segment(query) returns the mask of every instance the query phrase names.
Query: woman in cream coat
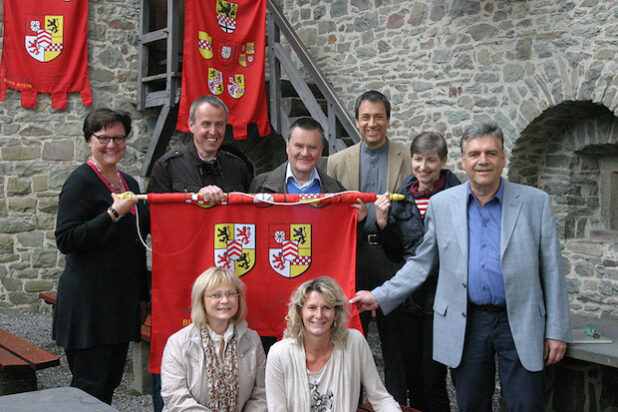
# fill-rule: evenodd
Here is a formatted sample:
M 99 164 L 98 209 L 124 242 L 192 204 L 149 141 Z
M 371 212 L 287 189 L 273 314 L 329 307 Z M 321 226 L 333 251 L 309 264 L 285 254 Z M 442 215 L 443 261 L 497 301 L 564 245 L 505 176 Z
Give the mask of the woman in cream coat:
M 290 300 L 287 324 L 283 340 L 273 345 L 269 352 L 266 373 L 268 412 L 324 412 L 357 411 L 362 384 L 375 412 L 401 412 L 401 408 L 386 390 L 379 377 L 369 346 L 359 331 L 347 328 L 347 299 L 338 284 L 331 278 L 323 276 L 303 283 L 293 294 Z
M 232 271 L 222 268 L 210 268 L 197 278 L 192 289 L 192 310 L 191 315 L 193 323 L 180 330 L 169 338 L 164 351 L 161 368 L 162 387 L 161 392 L 164 403 L 164 412 L 193 411 L 254 411 L 259 412 L 267 410 L 264 385 L 265 363 L 265 356 L 260 339 L 256 332 L 248 328 L 244 320 L 246 313 L 245 286 Z

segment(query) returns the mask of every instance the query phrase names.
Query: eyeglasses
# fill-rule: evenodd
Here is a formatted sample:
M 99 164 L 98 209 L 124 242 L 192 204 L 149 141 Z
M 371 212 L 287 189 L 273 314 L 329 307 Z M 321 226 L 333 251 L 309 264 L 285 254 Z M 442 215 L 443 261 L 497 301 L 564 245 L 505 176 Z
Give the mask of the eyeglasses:
M 239 293 L 237 292 L 228 292 L 224 294 L 219 293 L 215 293 L 207 295 L 206 294 L 207 297 L 215 300 L 219 300 L 223 298 L 223 296 L 224 296 L 229 299 L 232 299 L 238 297 Z
M 113 140 L 115 144 L 120 145 L 126 143 L 126 136 L 115 136 L 99 135 L 93 134 L 92 136 L 96 137 L 100 143 L 106 145 L 111 141 L 109 140 Z

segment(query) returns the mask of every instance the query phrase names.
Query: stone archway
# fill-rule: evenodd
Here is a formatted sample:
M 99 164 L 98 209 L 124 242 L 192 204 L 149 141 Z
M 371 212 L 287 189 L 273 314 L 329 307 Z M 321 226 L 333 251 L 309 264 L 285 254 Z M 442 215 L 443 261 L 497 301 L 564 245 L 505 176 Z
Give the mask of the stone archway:
M 588 102 L 566 102 L 546 110 L 526 127 L 513 147 L 508 175 L 510 180 L 540 188 L 551 195 L 562 239 L 583 238 L 595 232 L 606 230 L 613 230 L 611 219 L 603 213 L 604 205 L 602 201 L 603 183 L 600 179 L 606 168 L 611 169 L 612 158 L 618 156 L 618 119 L 604 106 Z
M 508 175 L 510 180 L 540 188 L 550 194 L 562 245 L 572 311 L 576 313 L 603 314 L 618 318 L 616 294 L 618 290 L 618 119 L 607 107 L 587 101 L 565 102 L 546 110 L 526 127 L 513 147 Z

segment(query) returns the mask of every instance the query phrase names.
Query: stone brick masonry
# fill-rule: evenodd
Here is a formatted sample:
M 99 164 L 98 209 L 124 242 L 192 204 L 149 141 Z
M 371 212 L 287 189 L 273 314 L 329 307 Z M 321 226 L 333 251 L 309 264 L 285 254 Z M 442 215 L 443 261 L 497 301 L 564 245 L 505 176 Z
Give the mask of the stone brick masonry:
M 389 96 L 393 104 L 391 138 L 408 143 L 421 130 L 432 129 L 445 133 L 452 154 L 448 165 L 460 174 L 458 142 L 464 128 L 477 119 L 496 119 L 506 133 L 505 149 L 510 160 L 507 172 L 511 179 L 538 186 L 551 193 L 563 241 L 565 261 L 573 310 L 597 317 L 604 313 L 617 318 L 618 248 L 615 237 L 592 238 L 591 233 L 608 230 L 599 180 L 606 156 L 615 156 L 618 128 L 610 127 L 599 142 L 572 144 L 588 117 L 573 115 L 587 108 L 596 121 L 595 129 L 602 123 L 615 124 L 618 113 L 618 6 L 614 0 L 530 1 L 418 0 L 277 0 L 286 15 L 351 113 L 355 97 L 367 89 L 377 89 Z M 11 90 L 0 106 L 0 311 L 29 311 L 46 310 L 37 297 L 39 291 L 55 290 L 64 259 L 55 247 L 54 232 L 58 193 L 68 174 L 86 158 L 88 152 L 80 129 L 88 108 L 84 108 L 78 95 L 70 96 L 67 110 L 52 110 L 49 96 L 40 94 L 36 110 L 21 108 L 19 93 Z M 127 110 L 134 116 L 134 129 L 121 168 L 137 178 L 157 114 L 156 110 L 137 112 L 137 43 L 139 0 L 89 0 L 89 71 L 95 104 Z M 578 105 L 566 116 L 557 114 L 572 101 Z M 269 157 L 262 152 L 250 155 L 253 160 Z M 172 140 L 172 145 L 180 145 L 180 134 Z M 590 146 L 605 148 L 591 153 Z

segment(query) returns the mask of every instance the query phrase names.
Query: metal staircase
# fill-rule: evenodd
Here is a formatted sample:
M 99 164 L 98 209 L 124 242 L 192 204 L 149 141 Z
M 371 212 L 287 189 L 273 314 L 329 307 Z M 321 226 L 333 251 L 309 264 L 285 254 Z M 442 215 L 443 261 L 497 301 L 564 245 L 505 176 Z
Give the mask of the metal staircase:
M 331 154 L 361 140 L 352 118 L 337 97 L 333 88 L 308 53 L 304 45 L 276 5 L 269 0 L 267 4 L 267 50 L 269 62 L 269 108 L 271 127 L 276 134 L 285 135 L 294 118 L 300 116 L 311 116 L 322 124 L 328 142 L 328 153 Z M 181 81 L 182 29 L 179 22 L 184 21 L 184 0 L 141 0 L 141 9 L 139 35 L 138 111 L 156 107 L 160 110 L 144 160 L 141 176 L 149 176 L 156 160 L 165 152 L 175 128 L 177 118 Z M 287 49 L 292 51 L 303 67 L 297 67 Z

